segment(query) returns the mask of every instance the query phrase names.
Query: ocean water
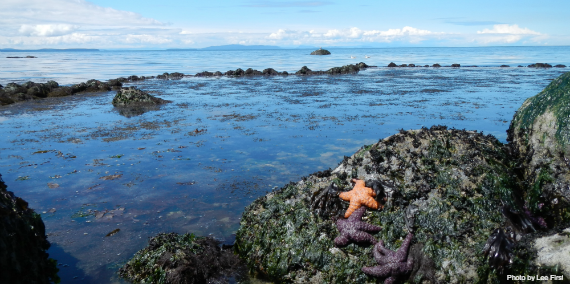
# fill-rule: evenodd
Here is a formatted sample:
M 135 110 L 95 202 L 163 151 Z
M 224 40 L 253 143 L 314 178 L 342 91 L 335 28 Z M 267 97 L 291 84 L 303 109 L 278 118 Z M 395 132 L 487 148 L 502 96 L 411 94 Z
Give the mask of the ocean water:
M 62 283 L 125 283 L 116 276 L 117 269 L 146 244 L 149 237 L 161 232 L 190 232 L 232 243 L 245 206 L 266 193 L 314 172 L 335 167 L 344 156 L 395 133 L 400 129 L 415 129 L 437 125 L 481 131 L 506 143 L 506 131 L 514 113 L 525 99 L 539 92 L 568 68 L 535 69 L 514 67 L 539 62 L 570 65 L 569 48 L 549 47 L 475 48 L 331 49 L 331 57 L 308 56 L 308 50 L 214 51 L 126 51 L 25 53 L 39 57 L 32 59 L 0 59 L 0 83 L 55 80 L 63 84 L 78 83 L 92 78 L 104 80 L 129 75 L 156 75 L 165 72 L 193 73 L 204 71 L 271 68 L 293 72 L 305 65 L 316 71 L 361 61 L 371 65 L 386 66 L 389 62 L 448 65 L 455 63 L 480 67 L 442 68 L 371 68 L 353 75 L 228 78 L 184 78 L 180 80 L 149 80 L 130 84 L 173 102 L 152 110 L 123 111 L 110 104 L 115 92 L 96 93 L 18 103 L 0 108 L 0 170 L 9 190 L 26 200 L 43 218 L 51 246 L 49 255 L 58 260 Z M 111 236 L 106 235 L 117 229 L 121 231 Z M 503 63 L 513 67 L 499 68 Z
M 252 68 L 261 71 L 266 68 L 273 68 L 279 71 L 295 72 L 305 65 L 312 70 L 325 70 L 335 67 L 362 62 L 375 66 L 384 67 L 391 62 L 402 64 L 431 65 L 437 62 L 443 66 L 458 63 L 464 66 L 473 65 L 488 67 L 497 67 L 504 64 L 512 66 L 527 65 L 539 62 L 544 63 L 570 65 L 570 48 L 563 46 L 559 47 L 484 47 L 462 48 L 398 48 L 360 49 L 330 48 L 331 56 L 313 56 L 309 55 L 312 50 L 302 49 L 225 51 L 111 51 L 81 52 L 0 52 L 0 84 L 25 81 L 44 82 L 52 79 L 62 84 L 73 84 L 91 79 L 106 80 L 128 75 L 149 76 L 165 73 L 180 72 L 191 75 L 204 71 L 222 71 Z M 38 56 L 31 59 L 25 58 L 19 59 L 5 58 L 9 56 L 25 56 L 27 55 Z

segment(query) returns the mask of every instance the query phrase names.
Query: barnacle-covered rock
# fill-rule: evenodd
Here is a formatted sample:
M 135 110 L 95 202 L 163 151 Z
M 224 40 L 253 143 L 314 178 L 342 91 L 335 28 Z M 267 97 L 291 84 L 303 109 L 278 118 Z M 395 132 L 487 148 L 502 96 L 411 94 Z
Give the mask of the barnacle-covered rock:
M 380 283 L 378 279 L 364 274 L 360 268 L 377 265 L 372 256 L 372 248 L 353 244 L 340 248 L 334 247 L 334 238 L 339 235 L 333 219 L 314 214 L 311 201 L 334 182 L 346 188 L 352 178 L 366 180 L 368 186 L 376 189 L 387 199 L 383 210 L 367 210 L 363 221 L 383 228 L 375 237 L 384 240 L 387 249 L 395 250 L 400 247 L 410 228 L 409 214 L 415 219 L 414 243 L 410 255 L 418 265 L 408 277 L 416 283 L 423 280 L 453 283 L 483 281 L 496 277 L 487 265 L 482 250 L 493 228 L 501 227 L 507 222 L 501 211 L 503 201 L 513 201 L 514 190 L 521 190 L 509 168 L 510 160 L 508 149 L 494 137 L 471 131 L 433 127 L 418 130 L 404 131 L 362 148 L 350 157 L 346 157 L 329 175 L 313 174 L 296 183 L 291 183 L 258 199 L 245 209 L 237 235 L 235 247 L 252 271 L 283 283 Z M 411 213 L 407 208 L 414 208 Z
M 149 240 L 149 245 L 134 255 L 119 271 L 120 276 L 134 283 L 169 283 L 174 284 L 229 283 L 228 278 L 233 277 L 240 279 L 247 276 L 242 273 L 245 269 L 242 262 L 228 249 L 222 249 L 219 242 L 212 238 L 206 237 L 197 237 L 192 234 L 161 233 Z
M 528 98 L 519 109 L 512 120 L 508 133 L 508 140 L 519 163 L 517 167 L 520 174 L 524 180 L 526 190 L 524 197 L 529 209 L 532 213 L 544 216 L 549 227 L 560 225 L 570 218 L 570 71 L 553 80 L 542 92 L 535 96 Z

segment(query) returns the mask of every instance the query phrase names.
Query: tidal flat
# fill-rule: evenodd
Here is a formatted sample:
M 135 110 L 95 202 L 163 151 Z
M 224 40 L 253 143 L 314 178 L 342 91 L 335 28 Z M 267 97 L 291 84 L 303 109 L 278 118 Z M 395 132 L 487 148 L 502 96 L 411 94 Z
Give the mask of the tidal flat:
M 9 189 L 42 215 L 51 244 L 50 257 L 58 259 L 62 282 L 95 283 L 124 282 L 116 276 L 117 269 L 146 244 L 149 237 L 161 232 L 192 233 L 203 236 L 211 236 L 231 244 L 245 206 L 270 191 L 314 172 L 335 167 L 345 155 L 350 157 L 360 146 L 372 144 L 403 129 L 416 129 L 438 125 L 483 132 L 506 142 L 506 131 L 513 116 L 524 100 L 538 93 L 567 69 L 504 68 L 492 67 L 463 68 L 371 68 L 353 75 L 231 78 L 186 78 L 179 80 L 148 80 L 129 84 L 173 102 L 146 112 L 125 112 L 112 107 L 111 102 L 116 92 L 86 94 L 18 103 L 0 108 L 0 170 Z

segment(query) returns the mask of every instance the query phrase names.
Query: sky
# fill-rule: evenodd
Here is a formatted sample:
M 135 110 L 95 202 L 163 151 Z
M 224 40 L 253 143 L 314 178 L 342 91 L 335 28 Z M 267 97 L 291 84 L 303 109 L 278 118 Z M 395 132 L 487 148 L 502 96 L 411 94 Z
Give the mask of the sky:
M 208 1 L 176 0 L 0 0 L 0 48 L 34 49 L 45 48 L 151 49 L 194 48 L 231 44 L 254 45 L 270 45 L 288 48 L 301 46 L 338 47 L 398 47 L 403 46 L 434 47 L 524 46 L 570 46 L 570 0 L 515 1 L 489 0 L 468 1 L 462 0 L 424 0 L 420 1 L 402 0 L 305 1 L 267 0 L 212 0 Z

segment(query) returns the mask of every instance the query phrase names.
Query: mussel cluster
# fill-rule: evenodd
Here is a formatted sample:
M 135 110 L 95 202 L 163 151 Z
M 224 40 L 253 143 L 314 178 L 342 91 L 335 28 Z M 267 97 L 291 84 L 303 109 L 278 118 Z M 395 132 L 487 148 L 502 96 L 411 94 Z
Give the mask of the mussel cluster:
M 338 196 L 341 190 L 338 185 L 333 181 L 328 187 L 322 188 L 315 192 L 311 198 L 311 210 L 317 215 L 321 216 L 322 218 L 326 218 L 341 215 L 348 207 Z

